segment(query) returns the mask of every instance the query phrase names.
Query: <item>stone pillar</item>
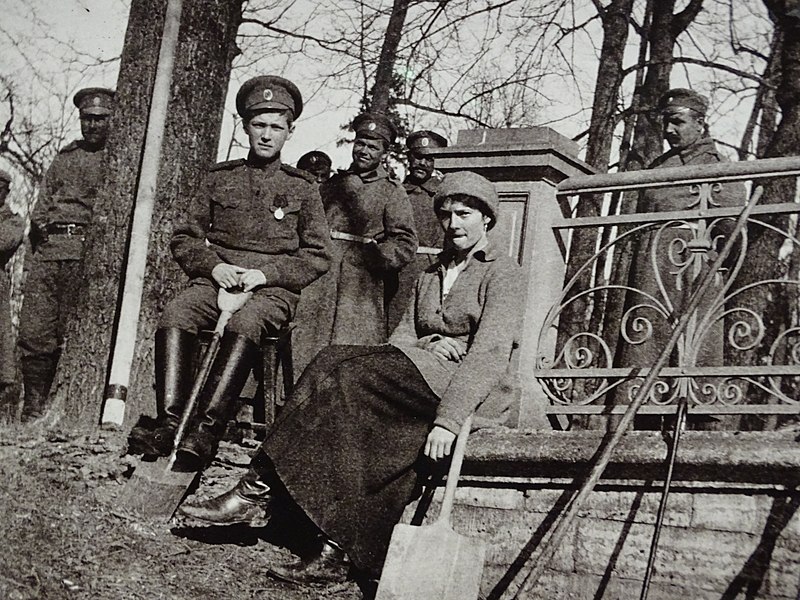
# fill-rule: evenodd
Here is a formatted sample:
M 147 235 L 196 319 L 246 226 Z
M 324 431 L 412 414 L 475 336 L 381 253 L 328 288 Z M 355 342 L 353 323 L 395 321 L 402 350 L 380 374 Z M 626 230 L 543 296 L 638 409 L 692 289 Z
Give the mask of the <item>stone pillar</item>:
M 552 229 L 552 223 L 568 214 L 570 206 L 556 198 L 556 184 L 569 177 L 594 172 L 587 164 L 577 158 L 578 145 L 548 127 L 459 131 L 455 145 L 434 150 L 436 168 L 443 172 L 469 170 L 481 174 L 496 184 L 501 199 L 501 214 L 489 237 L 507 245 L 509 254 L 517 259 L 528 272 L 528 291 L 520 353 L 520 377 L 522 384 L 522 396 L 517 424 L 521 427 L 539 429 L 550 428 L 544 409 L 548 401 L 533 376 L 540 330 L 548 310 L 557 300 L 561 292 L 565 270 L 564 257 L 566 241 Z M 545 348 L 551 355 L 555 344 L 555 331 L 548 332 Z

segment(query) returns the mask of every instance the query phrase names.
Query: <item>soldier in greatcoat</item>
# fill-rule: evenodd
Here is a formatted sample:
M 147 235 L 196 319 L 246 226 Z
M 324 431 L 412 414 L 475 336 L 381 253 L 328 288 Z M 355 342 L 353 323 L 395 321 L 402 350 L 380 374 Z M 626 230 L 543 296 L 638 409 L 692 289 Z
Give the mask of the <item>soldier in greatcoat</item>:
M 388 316 L 388 329 L 391 334 L 399 323 L 413 294 L 417 278 L 424 270 L 436 263 L 438 255 L 442 248 L 443 233 L 433 208 L 433 198 L 442 181 L 441 175 L 435 171 L 434 157 L 429 150 L 448 146 L 446 138 L 432 131 L 420 130 L 407 135 L 406 142 L 409 167 L 403 186 L 411 203 L 418 242 L 415 258 L 398 272 L 396 291 L 389 293 Z
M 325 272 L 329 264 L 329 235 L 315 177 L 280 161 L 281 149 L 294 130 L 294 121 L 302 111 L 302 94 L 292 82 L 277 76 L 260 76 L 245 82 L 237 94 L 236 104 L 251 146 L 248 158 L 218 163 L 207 172 L 192 202 L 187 220 L 177 225 L 170 244 L 175 259 L 190 278 L 189 287 L 168 304 L 161 316 L 155 338 L 156 395 L 157 415 L 155 425 L 144 419 L 129 435 L 129 452 L 166 456 L 172 449 L 175 434 L 193 383 L 192 357 L 199 331 L 213 327 L 220 314 L 216 299 L 220 288 L 254 293 L 229 322 L 179 449 L 179 458 L 186 467 L 200 468 L 213 459 L 234 404 L 259 356 L 262 333 L 274 333 L 293 318 L 301 290 Z
M 659 226 L 650 229 L 636 240 L 628 282 L 637 292 L 629 291 L 626 296 L 623 331 L 630 339 L 621 338 L 617 350 L 617 366 L 652 367 L 671 334 L 673 318 L 677 319 L 698 284 L 699 260 L 710 265 L 731 229 L 732 219 L 713 221 L 709 219 L 704 223 L 689 221 L 673 224 L 658 232 Z M 671 149 L 654 160 L 648 168 L 655 169 L 694 165 L 715 164 L 724 160 L 709 134 L 705 120 L 708 104 L 706 98 L 689 89 L 675 88 L 663 95 L 657 104 L 662 115 L 664 136 Z M 703 298 L 671 363 L 687 366 L 722 366 L 724 326 L 718 314 L 711 317 L 713 324 L 705 334 L 699 324 L 712 308 L 714 298 L 721 288 L 715 284 Z M 671 186 L 644 190 L 639 196 L 637 211 L 642 212 L 680 211 L 699 207 L 700 199 L 697 186 Z M 743 206 L 745 199 L 745 189 L 741 184 L 728 183 L 710 187 L 709 208 Z M 637 305 L 654 303 L 649 297 L 655 298 L 672 314 L 669 318 Z M 652 327 L 652 334 L 643 340 L 642 329 L 636 330 L 637 318 L 645 318 Z M 696 394 L 706 396 L 720 391 L 701 385 L 696 387 Z M 628 396 L 634 392 L 624 384 L 618 391 Z M 718 285 L 722 274 L 717 274 Z
M 303 292 L 299 308 L 294 342 L 296 371 L 300 374 L 320 349 L 332 344 L 379 344 L 387 342 L 387 320 L 384 302 L 386 282 L 413 259 L 417 245 L 412 209 L 401 183 L 390 176 L 382 165 L 383 159 L 396 135 L 395 128 L 384 115 L 364 113 L 355 119 L 352 125 L 356 136 L 353 146 L 351 167 L 339 172 L 321 185 L 320 189 L 333 243 L 333 259 L 330 271 Z
M 0 275 L 0 417 L 15 417 L 18 395 L 13 393 L 16 376 L 15 348 L 13 338 L 10 301 L 10 281 L 7 273 L 3 272 Z M 10 190 L 11 177 L 9 173 L 0 168 L 0 267 L 5 268 L 11 257 L 22 241 L 24 232 L 24 222 L 22 218 L 13 212 L 5 202 Z
M 38 199 L 31 217 L 31 239 L 33 255 L 26 268 L 27 274 L 20 318 L 19 345 L 24 388 L 23 421 L 39 417 L 45 409 L 61 350 L 67 319 L 75 307 L 85 239 L 93 217 L 93 209 L 104 180 L 105 149 L 114 102 L 115 91 L 103 88 L 85 88 L 76 93 L 73 100 L 79 111 L 82 139 L 71 143 L 59 152 L 44 177 Z

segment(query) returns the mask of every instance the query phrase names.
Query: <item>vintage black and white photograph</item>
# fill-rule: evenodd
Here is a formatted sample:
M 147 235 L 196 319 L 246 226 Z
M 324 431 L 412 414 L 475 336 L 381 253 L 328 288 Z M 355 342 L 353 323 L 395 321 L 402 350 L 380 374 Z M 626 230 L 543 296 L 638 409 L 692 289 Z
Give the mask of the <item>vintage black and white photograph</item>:
M 800 600 L 800 0 L 0 0 L 0 515 L 0 599 L 31 600 Z

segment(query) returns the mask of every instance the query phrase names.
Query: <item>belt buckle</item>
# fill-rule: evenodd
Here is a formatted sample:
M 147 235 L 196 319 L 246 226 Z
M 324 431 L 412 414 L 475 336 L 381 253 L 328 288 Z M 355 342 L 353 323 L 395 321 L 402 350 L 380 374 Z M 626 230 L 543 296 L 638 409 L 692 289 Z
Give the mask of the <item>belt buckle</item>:
M 67 224 L 66 225 L 66 233 L 68 236 L 72 236 L 75 234 L 76 228 L 76 224 L 74 223 L 69 223 Z

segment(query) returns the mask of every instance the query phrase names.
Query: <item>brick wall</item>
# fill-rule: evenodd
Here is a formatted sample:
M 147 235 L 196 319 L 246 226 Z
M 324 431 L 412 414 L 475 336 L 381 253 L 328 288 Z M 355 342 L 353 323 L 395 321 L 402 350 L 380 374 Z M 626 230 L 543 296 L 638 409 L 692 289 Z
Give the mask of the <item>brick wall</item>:
M 787 469 L 800 459 L 800 451 L 794 437 L 764 434 L 727 434 L 687 432 L 676 466 L 676 474 L 664 522 L 649 596 L 650 600 L 756 598 L 797 600 L 800 590 L 800 494 L 797 490 L 798 466 L 787 477 Z M 487 433 L 476 434 L 470 442 L 464 476 L 457 493 L 453 519 L 456 531 L 485 540 L 487 549 L 482 587 L 485 598 L 509 597 L 527 571 L 520 564 L 536 560 L 537 547 L 575 488 L 574 475 L 584 473 L 600 439 L 595 433 L 539 433 Z M 629 435 L 608 471 L 615 478 L 603 480 L 589 498 L 539 584 L 527 598 L 568 599 L 626 599 L 639 597 L 661 492 L 658 478 L 662 476 L 666 444 L 658 433 Z M 436 517 L 441 493 L 438 489 L 426 518 Z M 406 520 L 410 520 L 416 505 L 407 510 Z

